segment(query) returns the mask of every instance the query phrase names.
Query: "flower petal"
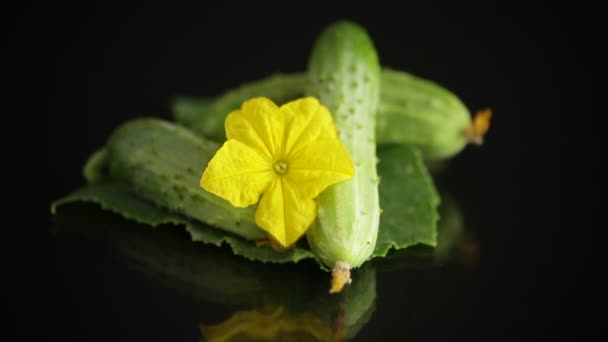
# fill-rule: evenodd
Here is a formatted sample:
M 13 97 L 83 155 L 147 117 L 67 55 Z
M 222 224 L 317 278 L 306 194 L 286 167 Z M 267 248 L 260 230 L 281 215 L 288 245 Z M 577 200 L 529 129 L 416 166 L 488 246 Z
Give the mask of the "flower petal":
M 308 144 L 322 138 L 336 138 L 337 134 L 336 128 L 329 110 L 324 106 L 314 97 L 307 97 L 284 104 L 281 109 L 285 116 L 285 131 L 288 132 L 285 143 L 285 150 L 289 155 L 292 151 L 296 152 Z
M 269 185 L 272 180 L 276 176 L 272 170 L 272 163 L 268 158 L 241 142 L 236 140 L 228 140 L 216 153 L 207 166 L 202 176 L 200 183 L 201 187 L 210 192 L 229 201 L 233 205 L 237 207 L 246 207 L 255 203 L 259 200 L 259 196 Z
M 288 174 L 288 178 L 299 186 L 303 195 L 307 198 L 313 198 L 317 197 L 319 193 L 329 186 L 338 182 L 351 178 L 354 174 L 354 168 L 353 163 L 344 145 L 338 139 L 323 139 L 307 145 L 298 153 L 297 158 L 289 160 L 290 169 Z
M 228 139 L 235 139 L 260 152 L 262 152 L 268 157 L 276 156 L 280 153 L 282 154 L 284 130 L 285 130 L 284 115 L 276 104 L 269 99 L 264 97 L 256 97 L 244 102 L 240 109 L 232 112 L 227 116 L 225 123 L 226 135 Z
M 297 241 L 306 231 L 312 223 L 316 215 L 316 203 L 310 198 L 302 197 L 301 190 L 293 184 L 284 176 L 275 180 L 264 194 L 258 206 L 255 216 L 257 225 L 269 233 L 273 239 L 284 247 L 288 247 Z

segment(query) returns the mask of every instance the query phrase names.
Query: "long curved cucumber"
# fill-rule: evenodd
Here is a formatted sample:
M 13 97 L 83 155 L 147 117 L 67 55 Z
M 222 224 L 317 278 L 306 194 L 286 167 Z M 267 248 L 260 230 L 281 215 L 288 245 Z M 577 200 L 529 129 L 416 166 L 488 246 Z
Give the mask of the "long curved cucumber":
M 376 131 L 376 140 L 378 144 L 399 143 L 414 145 L 420 148 L 426 159 L 435 160 L 449 158 L 460 152 L 469 141 L 466 133 L 471 125 L 471 115 L 468 109 L 455 94 L 434 82 L 401 71 L 384 68 L 381 72 L 381 83 L 380 104 L 378 109 Z M 303 72 L 291 74 L 279 74 L 244 84 L 213 98 L 208 99 L 181 97 L 175 98 L 172 104 L 172 110 L 177 122 L 201 135 L 217 141 L 225 140 L 223 122 L 227 114 L 241 105 L 243 101 L 255 96 L 267 96 L 277 103 L 284 103 L 304 95 L 308 77 Z
M 374 250 L 377 238 L 380 212 L 378 186 L 379 181 L 376 168 L 375 117 L 379 100 L 380 84 L 380 67 L 373 43 L 363 28 L 351 22 L 341 21 L 331 25 L 322 32 L 314 46 L 309 63 L 309 94 L 318 98 L 332 112 L 340 138 L 355 164 L 355 174 L 353 178 L 327 188 L 318 197 L 318 214 L 317 223 L 306 234 L 311 249 L 324 264 L 337 270 L 358 267 L 368 259 Z M 341 286 L 332 286 L 332 292 L 340 292 Z
M 232 89 L 212 99 L 178 97 L 172 100 L 172 108 L 176 121 L 203 136 L 214 141 L 226 141 L 224 122 L 228 113 L 240 108 L 243 102 L 253 97 L 264 96 L 270 98 L 276 103 L 281 104 L 300 97 L 304 94 L 304 89 L 307 83 L 307 79 L 304 73 L 295 74 L 276 74 L 264 79 Z

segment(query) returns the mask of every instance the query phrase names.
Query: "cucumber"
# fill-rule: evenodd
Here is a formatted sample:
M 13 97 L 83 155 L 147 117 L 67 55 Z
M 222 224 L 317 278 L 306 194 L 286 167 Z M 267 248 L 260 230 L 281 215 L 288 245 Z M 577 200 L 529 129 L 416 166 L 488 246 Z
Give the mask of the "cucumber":
M 304 73 L 290 75 L 276 74 L 251 84 L 246 84 L 229 91 L 213 99 L 202 99 L 181 97 L 175 98 L 172 102 L 172 109 L 175 114 L 176 121 L 203 136 L 215 141 L 226 141 L 224 122 L 228 113 L 240 108 L 243 102 L 253 97 L 264 96 L 270 98 L 279 105 L 298 98 L 302 96 L 308 79 Z
M 468 143 L 477 141 L 466 134 L 471 125 L 471 113 L 456 95 L 438 84 L 405 72 L 385 68 L 381 72 L 381 86 L 380 103 L 377 114 L 376 139 L 378 144 L 400 143 L 418 146 L 427 160 L 439 160 L 451 157 L 460 152 Z M 275 75 L 267 78 L 244 84 L 214 98 L 207 99 L 180 97 L 173 100 L 172 109 L 177 122 L 201 135 L 220 141 L 226 140 L 222 122 L 228 113 L 240 106 L 242 102 L 252 97 L 264 95 L 281 104 L 305 95 L 306 75 L 301 73 Z
M 382 94 L 376 128 L 378 143 L 403 143 L 418 147 L 427 160 L 439 160 L 451 157 L 463 150 L 469 140 L 467 131 L 471 125 L 471 116 L 465 105 L 452 93 L 446 89 L 430 81 L 410 75 L 404 72 L 385 70 L 382 75 Z
M 311 249 L 326 266 L 334 268 L 331 292 L 339 292 L 344 284 L 350 282 L 350 268 L 358 267 L 368 259 L 374 250 L 377 238 L 380 212 L 378 186 L 379 181 L 376 168 L 375 117 L 379 101 L 380 83 L 380 67 L 374 46 L 364 29 L 352 22 L 341 21 L 331 25 L 322 32 L 314 46 L 309 63 L 309 85 L 308 94 L 317 97 L 333 114 L 339 136 L 355 164 L 355 174 L 353 178 L 329 187 L 319 195 L 317 221 L 306 234 Z
M 254 208 L 235 208 L 227 201 L 206 191 L 199 186 L 200 176 L 209 161 L 219 147 L 217 144 L 196 136 L 188 130 L 163 120 L 150 118 L 140 118 L 126 123 L 115 130 L 109 139 L 106 148 L 109 173 L 112 179 L 125 183 L 137 194 L 153 202 L 159 206 L 222 229 L 250 240 L 262 240 L 267 238 L 265 233 L 255 225 Z

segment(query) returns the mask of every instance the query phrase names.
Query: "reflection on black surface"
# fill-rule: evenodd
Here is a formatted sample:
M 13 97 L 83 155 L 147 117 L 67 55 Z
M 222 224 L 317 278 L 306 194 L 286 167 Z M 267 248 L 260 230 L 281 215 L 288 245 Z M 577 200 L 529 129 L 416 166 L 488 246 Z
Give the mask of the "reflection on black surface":
M 465 229 L 462 212 L 451 195 L 444 193 L 441 195 L 442 201 L 440 208 L 440 219 L 438 223 L 438 242 L 434 252 L 436 262 L 442 264 L 454 262 L 466 266 L 475 266 L 478 261 L 479 246 L 473 234 Z
M 472 267 L 476 265 L 478 261 L 479 246 L 472 232 L 468 231 L 465 226 L 462 211 L 450 194 L 446 193 L 441 194 L 442 201 L 439 209 L 440 217 L 437 227 L 437 246 L 434 248 L 426 246 L 415 246 L 390 253 L 386 258 L 373 260 L 380 271 L 397 271 L 402 269 L 423 268 L 434 267 L 449 264 L 458 264 L 462 266 Z
M 444 196 L 439 227 L 437 249 L 417 247 L 393 253 L 388 258 L 367 263 L 353 274 L 353 283 L 339 295 L 327 294 L 327 275 L 311 262 L 283 265 L 252 262 L 234 255 L 227 249 L 192 242 L 181 229 L 166 227 L 154 229 L 133 223 L 89 205 L 71 205 L 61 209 L 55 218 L 54 229 L 58 237 L 73 236 L 92 238 L 110 245 L 118 259 L 154 279 L 193 298 L 207 302 L 236 305 L 239 309 L 213 322 L 199 322 L 202 339 L 210 341 L 276 340 L 329 341 L 352 339 L 368 322 L 374 313 L 376 297 L 376 272 L 401 270 L 407 268 L 425 268 L 460 260 L 465 264 L 475 263 L 477 255 L 477 245 L 465 231 L 460 211 L 453 201 Z

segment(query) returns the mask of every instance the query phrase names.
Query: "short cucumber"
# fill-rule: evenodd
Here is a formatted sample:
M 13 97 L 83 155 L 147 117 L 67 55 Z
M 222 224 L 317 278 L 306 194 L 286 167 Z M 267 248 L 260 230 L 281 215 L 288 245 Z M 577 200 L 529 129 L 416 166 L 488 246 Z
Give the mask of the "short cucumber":
M 420 149 L 426 159 L 437 160 L 452 157 L 461 151 L 468 143 L 467 131 L 471 125 L 471 116 L 465 105 L 451 92 L 433 82 L 402 72 L 385 70 L 382 75 L 382 94 L 376 128 L 378 143 L 403 143 L 416 146 Z
M 343 268 L 358 267 L 368 259 L 374 250 L 377 238 L 380 212 L 378 187 L 379 181 L 376 168 L 375 117 L 379 101 L 380 83 L 380 67 L 373 43 L 363 28 L 356 24 L 346 21 L 341 21 L 331 25 L 322 32 L 314 46 L 309 63 L 309 85 L 308 94 L 317 97 L 332 112 L 340 138 L 350 155 L 355 165 L 355 174 L 353 178 L 327 188 L 318 196 L 318 222 L 306 234 L 311 249 L 324 264 L 337 270 Z M 341 286 L 332 286 L 332 292 L 340 292 Z
M 466 133 L 471 125 L 471 114 L 459 98 L 447 89 L 431 81 L 400 71 L 385 68 L 381 72 L 381 86 L 380 103 L 377 116 L 376 139 L 378 144 L 399 143 L 414 145 L 420 148 L 426 159 L 437 160 L 452 157 L 463 149 L 470 140 Z M 277 103 L 284 103 L 305 95 L 306 75 L 302 73 L 276 75 L 260 80 L 244 84 L 217 97 L 208 99 L 179 97 L 173 101 L 172 108 L 177 121 L 181 124 L 204 136 L 220 141 L 225 141 L 223 121 L 228 113 L 240 106 L 242 102 L 254 96 L 265 95 Z
M 163 120 L 148 118 L 142 118 L 125 123 L 115 130 L 109 139 L 106 147 L 108 168 L 111 178 L 128 184 L 134 192 L 164 208 L 168 209 L 251 240 L 267 239 L 266 234 L 255 225 L 254 208 L 235 208 L 229 202 L 206 191 L 199 186 L 200 176 L 209 161 L 219 147 L 217 144 L 196 136 L 186 129 Z

